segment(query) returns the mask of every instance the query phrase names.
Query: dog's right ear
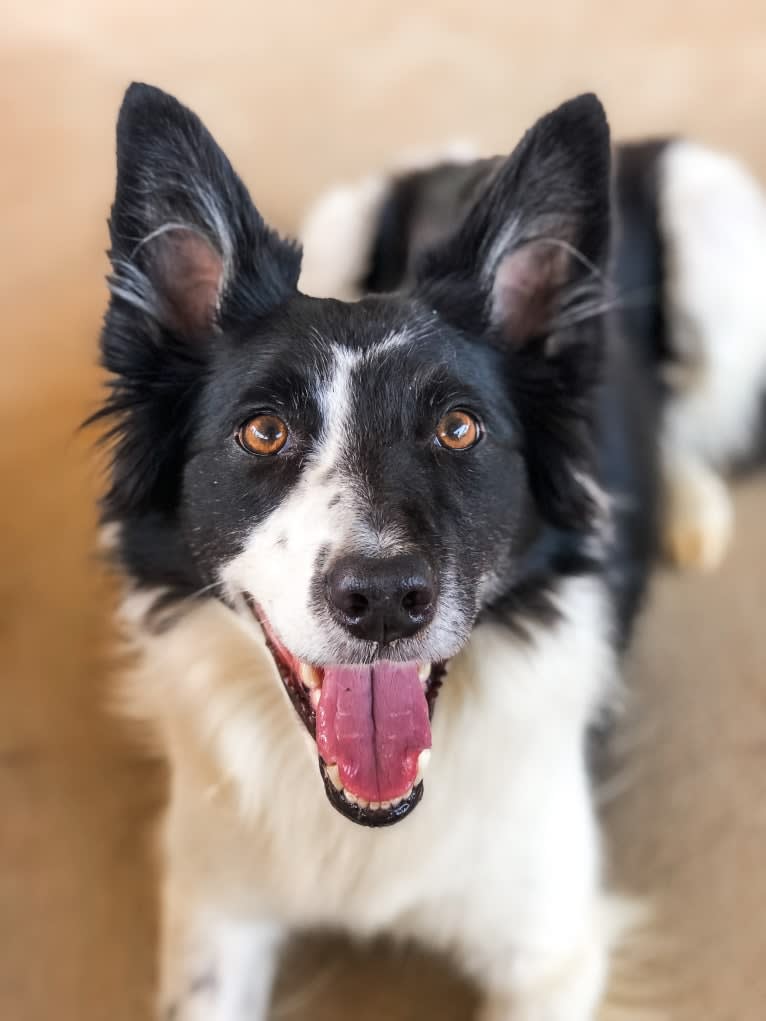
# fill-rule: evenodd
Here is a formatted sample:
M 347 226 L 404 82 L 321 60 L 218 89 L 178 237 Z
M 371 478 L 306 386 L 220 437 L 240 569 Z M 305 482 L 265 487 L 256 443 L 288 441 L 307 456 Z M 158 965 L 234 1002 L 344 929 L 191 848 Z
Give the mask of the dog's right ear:
M 224 153 L 196 115 L 160 89 L 133 83 L 126 92 L 117 124 L 117 187 L 110 220 L 113 306 L 149 319 L 178 338 L 202 339 L 222 327 L 260 317 L 295 291 L 300 267 L 300 249 L 276 235 L 264 222 Z
M 110 220 L 112 274 L 110 278 L 111 300 L 102 334 L 102 360 L 110 375 L 107 399 L 89 421 L 112 420 L 107 438 L 112 440 L 111 486 L 104 500 L 105 519 L 124 522 L 148 513 L 170 515 L 176 507 L 184 454 L 200 382 L 217 336 L 254 323 L 295 293 L 300 267 L 300 248 L 282 239 L 265 224 L 227 158 L 197 117 L 173 98 L 154 87 L 134 84 L 128 89 L 119 116 L 117 131 L 117 188 Z

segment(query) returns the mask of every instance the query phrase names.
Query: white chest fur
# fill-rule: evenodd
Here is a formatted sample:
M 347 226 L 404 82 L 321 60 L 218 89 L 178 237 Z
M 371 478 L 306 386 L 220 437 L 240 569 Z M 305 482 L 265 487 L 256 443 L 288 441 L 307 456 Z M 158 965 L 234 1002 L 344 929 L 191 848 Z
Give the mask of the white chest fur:
M 513 961 L 568 955 L 590 927 L 599 884 L 599 847 L 583 753 L 585 728 L 609 693 L 615 674 L 606 604 L 597 581 L 569 580 L 560 593 L 561 621 L 521 639 L 496 623 L 478 626 L 468 647 L 452 663 L 434 711 L 432 759 L 426 775 L 424 799 L 411 816 L 388 830 L 364 830 L 338 815 L 326 800 L 312 745 L 288 701 L 257 630 L 215 601 L 202 604 L 163 634 L 139 633 L 140 662 L 127 685 L 134 709 L 157 724 L 171 762 L 172 791 L 165 832 L 167 856 L 177 881 L 212 915 L 277 920 L 291 927 L 332 924 L 362 934 L 385 931 L 454 951 L 466 967 L 494 986 L 510 979 Z M 126 601 L 126 617 L 135 617 L 136 607 Z

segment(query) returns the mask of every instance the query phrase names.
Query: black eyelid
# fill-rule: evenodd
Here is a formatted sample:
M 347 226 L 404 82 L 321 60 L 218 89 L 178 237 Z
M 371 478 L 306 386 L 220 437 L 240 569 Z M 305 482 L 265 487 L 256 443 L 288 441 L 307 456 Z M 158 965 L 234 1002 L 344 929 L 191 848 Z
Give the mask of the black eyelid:
M 451 407 L 440 415 L 439 422 L 448 415 L 455 413 L 463 413 L 469 415 L 476 423 L 479 429 L 480 434 L 484 435 L 485 429 L 484 422 L 481 415 L 465 404 L 460 404 Z
M 245 427 L 252 419 L 263 416 L 276 417 L 282 421 L 289 431 L 291 431 L 290 424 L 284 412 L 277 409 L 266 407 L 261 407 L 247 412 L 244 417 L 238 418 L 238 422 L 234 427 L 234 431 L 237 432 Z

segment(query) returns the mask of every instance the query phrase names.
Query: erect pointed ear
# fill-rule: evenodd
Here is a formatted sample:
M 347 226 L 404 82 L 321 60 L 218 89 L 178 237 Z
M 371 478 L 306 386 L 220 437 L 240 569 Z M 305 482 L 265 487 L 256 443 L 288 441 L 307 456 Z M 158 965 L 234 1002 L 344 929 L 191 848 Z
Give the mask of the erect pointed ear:
M 489 329 L 502 341 L 516 347 L 554 332 L 558 319 L 566 320 L 567 304 L 588 294 L 586 283 L 599 287 L 609 254 L 610 232 L 610 133 L 602 105 L 593 94 L 585 94 L 570 101 L 543 117 L 528 131 L 512 154 L 498 165 L 487 185 L 475 198 L 463 222 L 448 242 L 426 255 L 418 271 L 418 287 L 438 308 L 466 327 Z
M 132 84 L 125 94 L 117 125 L 117 187 L 110 220 L 112 275 L 110 283 L 115 302 L 123 302 L 179 336 L 202 336 L 222 325 L 265 313 L 286 298 L 296 287 L 300 264 L 300 248 L 279 238 L 264 222 L 228 160 L 199 118 L 169 95 L 148 85 Z
M 417 272 L 416 292 L 445 318 L 472 335 L 481 335 L 507 352 L 510 360 L 509 385 L 523 429 L 530 488 L 544 520 L 563 530 L 591 531 L 602 522 L 604 512 L 594 480 L 599 475 L 594 433 L 596 387 L 601 376 L 605 334 L 601 324 L 610 245 L 611 170 L 609 130 L 603 108 L 594 95 L 582 95 L 543 117 L 529 130 L 511 156 L 499 163 L 483 189 L 476 194 L 461 225 L 446 243 L 425 254 Z

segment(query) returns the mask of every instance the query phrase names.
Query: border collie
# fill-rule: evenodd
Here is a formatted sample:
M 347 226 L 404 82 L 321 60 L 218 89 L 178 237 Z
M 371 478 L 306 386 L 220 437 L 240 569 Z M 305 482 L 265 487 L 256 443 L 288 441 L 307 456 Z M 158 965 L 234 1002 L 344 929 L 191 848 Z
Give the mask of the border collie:
M 163 918 L 158 1016 L 168 1021 L 258 1021 L 267 1015 L 274 966 L 283 933 L 307 927 L 338 927 L 360 936 L 384 932 L 449 952 L 484 989 L 483 1021 L 588 1021 L 596 1012 L 625 913 L 605 882 L 588 749 L 619 695 L 619 663 L 657 546 L 660 446 L 727 503 L 716 469 L 747 451 L 766 357 L 763 332 L 752 334 L 753 309 L 726 306 L 709 248 L 706 210 L 694 206 L 718 170 L 715 158 L 685 145 L 622 150 L 616 165 L 621 232 L 613 271 L 612 156 L 605 112 L 594 95 L 581 95 L 538 120 L 508 158 L 430 168 L 325 200 L 311 219 L 304 290 L 298 289 L 302 250 L 267 226 L 220 148 L 194 114 L 157 88 L 132 85 L 117 122 L 117 193 L 111 213 L 111 297 L 101 341 L 110 390 L 99 415 L 111 420 L 111 474 L 102 514 L 127 585 L 121 615 L 137 659 L 125 683 L 132 711 L 151 723 L 171 766 L 171 791 L 163 826 Z M 733 190 L 752 231 L 765 225 L 763 205 L 744 177 Z M 739 283 L 766 279 L 761 247 L 737 266 Z M 666 370 L 693 365 L 697 375 L 680 385 Z M 620 305 L 613 294 L 637 292 L 642 301 Z M 691 559 L 716 559 L 704 541 Z M 351 300 L 306 295 L 323 288 Z M 659 272 L 674 283 L 669 300 Z

